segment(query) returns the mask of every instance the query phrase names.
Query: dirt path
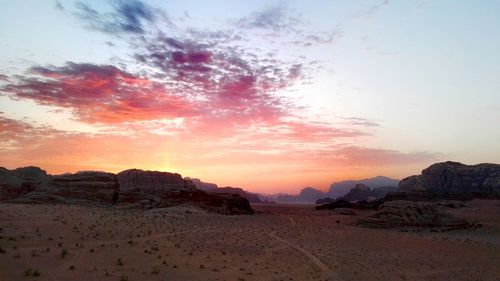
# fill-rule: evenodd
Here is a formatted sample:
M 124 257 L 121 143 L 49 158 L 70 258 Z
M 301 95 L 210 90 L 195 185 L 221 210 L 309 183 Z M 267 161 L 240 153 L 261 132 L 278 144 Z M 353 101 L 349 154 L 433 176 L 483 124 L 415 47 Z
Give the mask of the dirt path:
M 330 279 L 327 280 L 336 281 L 341 281 L 342 279 L 336 274 L 326 265 L 322 262 L 318 258 L 308 251 L 300 247 L 294 243 L 283 239 L 279 237 L 274 233 L 276 232 L 271 232 L 267 234 L 272 238 L 287 245 L 288 246 L 295 249 L 301 253 L 305 256 L 319 268 L 322 270 L 325 275 Z

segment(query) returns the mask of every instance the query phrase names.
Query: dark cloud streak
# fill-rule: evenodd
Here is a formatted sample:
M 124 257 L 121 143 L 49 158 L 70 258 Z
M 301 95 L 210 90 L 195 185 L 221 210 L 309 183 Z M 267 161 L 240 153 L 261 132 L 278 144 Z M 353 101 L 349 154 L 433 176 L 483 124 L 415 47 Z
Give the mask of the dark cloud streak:
M 124 33 L 133 34 L 144 34 L 146 29 L 145 24 L 154 24 L 161 14 L 165 19 L 165 14 L 147 5 L 140 1 L 134 0 L 130 1 L 120 0 L 111 1 L 113 11 L 109 13 L 101 13 L 84 3 L 80 2 L 75 3 L 77 11 L 75 15 L 89 24 L 89 28 L 102 32 L 113 35 Z

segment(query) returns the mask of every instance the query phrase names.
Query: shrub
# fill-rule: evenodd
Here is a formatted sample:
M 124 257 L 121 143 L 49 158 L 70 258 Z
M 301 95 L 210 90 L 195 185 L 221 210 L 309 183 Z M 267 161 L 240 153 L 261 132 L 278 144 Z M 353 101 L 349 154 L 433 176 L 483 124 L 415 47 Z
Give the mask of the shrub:
M 64 259 L 68 254 L 68 250 L 66 249 L 62 249 L 60 257 Z

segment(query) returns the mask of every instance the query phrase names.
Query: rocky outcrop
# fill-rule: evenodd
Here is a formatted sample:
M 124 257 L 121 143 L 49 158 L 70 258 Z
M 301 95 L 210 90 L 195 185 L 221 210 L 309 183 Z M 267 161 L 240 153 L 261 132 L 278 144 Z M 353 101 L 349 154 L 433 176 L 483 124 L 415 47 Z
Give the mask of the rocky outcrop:
M 381 186 L 372 189 L 372 196 L 376 198 L 384 198 L 388 193 L 397 191 L 398 187 L 396 186 Z
M 392 201 L 390 202 L 385 202 L 376 213 L 370 216 L 359 219 L 358 224 L 362 226 L 377 228 L 395 228 L 440 229 L 449 230 L 470 228 L 475 226 L 474 225 L 462 219 L 453 216 L 443 211 L 440 207 L 435 204 L 426 202 L 396 201 Z
M 121 172 L 116 175 L 120 185 L 120 191 L 126 192 L 131 189 L 139 187 L 147 194 L 162 194 L 165 192 L 178 192 L 182 190 L 191 191 L 196 189 L 195 185 L 191 181 L 183 179 L 181 174 L 156 171 L 145 171 L 137 169 L 130 169 Z
M 232 187 L 228 186 L 224 187 L 219 187 L 217 184 L 204 182 L 197 178 L 191 178 L 187 177 L 184 179 L 192 181 L 196 188 L 203 191 L 214 193 L 222 193 L 235 194 L 247 199 L 250 203 L 261 203 L 263 202 L 259 196 L 259 195 L 254 193 L 248 192 L 241 188 L 237 187 Z
M 18 168 L 13 170 L 9 170 L 0 166 L 0 201 L 8 200 L 12 200 L 32 191 L 41 186 L 45 184 L 49 181 L 49 177 L 45 171 L 37 167 L 28 167 Z
M 236 194 L 216 194 L 197 189 L 195 185 L 191 180 L 182 178 L 181 175 L 167 172 L 147 171 L 132 169 L 119 172 L 117 176 L 120 186 L 120 193 L 116 202 L 117 206 L 129 208 L 140 208 L 144 209 L 168 207 L 185 204 L 195 206 L 212 212 L 224 214 L 252 214 L 253 212 L 248 201 L 244 198 Z
M 46 185 L 40 186 L 34 190 L 15 199 L 14 202 L 23 203 L 55 203 L 112 206 L 118 198 L 119 186 L 116 176 L 111 173 L 92 171 L 86 171 L 73 174 L 68 174 L 52 176 Z
M 183 179 L 179 174 L 154 171 L 144 171 L 135 169 L 123 171 L 117 175 L 111 173 L 90 171 L 80 172 L 73 174 L 69 174 L 50 176 L 40 169 L 32 167 L 11 170 L 0 168 L 0 200 L 15 203 L 50 204 L 74 204 L 121 208 L 136 208 L 145 209 L 167 207 L 179 205 L 192 205 L 212 212 L 224 214 L 252 214 L 253 212 L 248 200 L 238 195 L 230 194 L 216 194 L 198 190 L 191 181 Z
M 488 164 L 466 165 L 456 162 L 446 162 L 434 164 L 423 170 L 421 175 L 408 177 L 400 181 L 398 192 L 403 192 L 408 194 L 415 193 L 425 193 L 427 197 L 442 199 L 461 199 L 484 198 L 500 198 L 500 165 L 496 164 Z
M 218 189 L 218 185 L 214 183 L 210 183 L 201 181 L 200 179 L 196 178 L 185 177 L 186 180 L 189 180 L 193 182 L 193 183 L 197 189 L 205 191 L 210 192 L 214 191 Z
M 262 203 L 262 201 L 258 195 L 253 193 L 251 193 L 246 191 L 241 188 L 233 187 L 220 187 L 216 189 L 211 192 L 218 193 L 222 193 L 235 194 L 247 199 L 250 203 Z
M 373 195 L 372 190 L 367 186 L 363 184 L 356 184 L 345 196 L 341 197 L 343 199 L 347 201 L 358 201 L 372 199 Z
M 335 201 L 328 203 L 316 206 L 315 209 L 318 210 L 327 210 L 342 209 L 346 208 L 357 209 L 378 209 L 381 204 L 383 204 L 384 200 L 382 199 L 375 200 L 369 201 L 365 200 L 361 201 L 352 202 L 342 199 L 336 199 Z

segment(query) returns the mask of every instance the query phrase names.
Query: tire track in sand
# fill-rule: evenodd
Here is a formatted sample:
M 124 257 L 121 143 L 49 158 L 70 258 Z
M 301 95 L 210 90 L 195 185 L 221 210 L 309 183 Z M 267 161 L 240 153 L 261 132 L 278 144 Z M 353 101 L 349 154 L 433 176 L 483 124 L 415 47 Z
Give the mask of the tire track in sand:
M 280 242 L 285 244 L 290 247 L 295 249 L 301 253 L 305 256 L 319 268 L 322 270 L 325 275 L 330 279 L 327 280 L 336 281 L 341 281 L 343 280 L 326 265 L 322 262 L 318 258 L 308 251 L 291 242 L 281 238 L 276 235 L 274 231 L 272 232 L 267 233 L 270 237 Z

